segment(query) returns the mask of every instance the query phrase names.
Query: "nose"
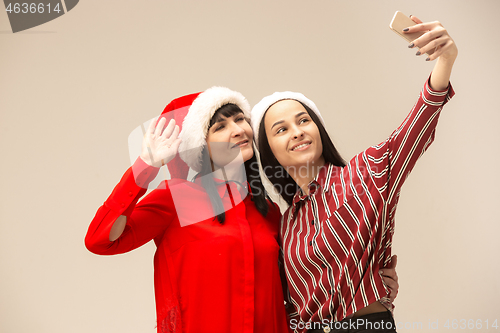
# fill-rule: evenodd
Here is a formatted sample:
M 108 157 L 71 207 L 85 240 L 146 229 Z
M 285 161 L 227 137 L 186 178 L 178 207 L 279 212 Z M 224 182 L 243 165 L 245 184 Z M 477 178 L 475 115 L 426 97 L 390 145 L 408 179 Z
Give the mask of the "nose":
M 231 132 L 232 137 L 236 137 L 241 136 L 244 134 L 244 130 L 240 125 L 236 123 L 232 123 L 232 127 Z
M 293 139 L 298 139 L 303 137 L 304 135 L 304 131 L 298 127 L 296 126 L 295 125 L 292 129 L 292 133 Z

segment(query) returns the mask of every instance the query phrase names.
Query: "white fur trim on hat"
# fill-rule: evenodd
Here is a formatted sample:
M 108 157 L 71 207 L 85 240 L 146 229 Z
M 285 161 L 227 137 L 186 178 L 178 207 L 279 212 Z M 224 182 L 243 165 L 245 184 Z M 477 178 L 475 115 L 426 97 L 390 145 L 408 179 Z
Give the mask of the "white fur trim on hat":
M 199 95 L 193 102 L 189 109 L 188 113 L 184 119 L 180 136 L 182 140 L 179 149 L 179 153 L 182 160 L 191 168 L 197 172 L 201 172 L 202 153 L 203 149 L 206 145 L 206 137 L 208 132 L 210 120 L 218 109 L 224 105 L 229 104 L 235 104 L 242 110 L 246 118 L 250 118 L 250 105 L 244 96 L 240 93 L 224 87 L 211 87 Z
M 295 100 L 301 102 L 309 107 L 318 117 L 323 125 L 326 127 L 325 123 L 318 109 L 314 103 L 309 99 L 300 93 L 287 91 L 283 92 L 276 92 L 271 95 L 265 97 L 258 103 L 254 106 L 251 112 L 251 123 L 254 134 L 254 139 L 257 147 L 259 146 L 258 139 L 260 123 L 265 113 L 269 108 L 271 106 L 277 102 L 283 100 Z

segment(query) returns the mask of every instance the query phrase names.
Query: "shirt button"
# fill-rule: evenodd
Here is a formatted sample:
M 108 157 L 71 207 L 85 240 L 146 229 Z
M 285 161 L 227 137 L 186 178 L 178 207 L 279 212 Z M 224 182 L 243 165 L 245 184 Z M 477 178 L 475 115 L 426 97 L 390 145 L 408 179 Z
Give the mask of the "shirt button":
M 125 204 L 123 203 L 121 203 L 121 207 L 124 208 L 125 206 Z
M 322 263 L 321 266 L 322 268 L 326 268 L 326 265 Z
M 309 245 L 312 246 L 312 241 L 311 242 L 310 240 Z
M 311 221 L 311 225 L 314 225 L 314 221 Z
M 329 333 L 331 330 L 332 329 L 328 326 L 325 326 L 323 330 L 325 333 Z
M 132 197 L 133 195 L 133 193 L 131 192 L 129 192 L 129 196 Z

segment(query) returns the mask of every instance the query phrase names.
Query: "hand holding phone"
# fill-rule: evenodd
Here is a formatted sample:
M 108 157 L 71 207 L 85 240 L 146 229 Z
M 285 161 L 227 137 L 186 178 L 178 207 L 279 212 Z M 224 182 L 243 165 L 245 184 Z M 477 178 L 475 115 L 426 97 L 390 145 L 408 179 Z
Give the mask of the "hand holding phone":
M 401 12 L 397 11 L 394 16 L 390 24 L 391 29 L 410 43 L 425 34 L 425 32 L 405 33 L 404 34 L 403 29 L 413 26 L 417 24 L 412 20 Z M 426 52 L 429 56 L 434 53 L 435 49 L 433 49 Z

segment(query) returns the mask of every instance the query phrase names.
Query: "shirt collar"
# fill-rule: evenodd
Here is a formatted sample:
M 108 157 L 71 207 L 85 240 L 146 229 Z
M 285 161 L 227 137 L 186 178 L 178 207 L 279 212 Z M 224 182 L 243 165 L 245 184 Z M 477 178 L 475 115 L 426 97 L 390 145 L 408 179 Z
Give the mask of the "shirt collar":
M 328 192 L 329 188 L 330 188 L 329 183 L 329 179 L 328 175 L 331 175 L 331 171 L 333 167 L 333 165 L 327 162 L 319 171 L 315 178 L 308 184 L 309 191 L 309 195 L 303 194 L 301 189 L 299 188 L 295 195 L 294 194 L 292 205 L 295 206 L 299 202 L 306 199 L 308 197 L 316 194 L 316 192 L 320 190 L 324 193 Z

